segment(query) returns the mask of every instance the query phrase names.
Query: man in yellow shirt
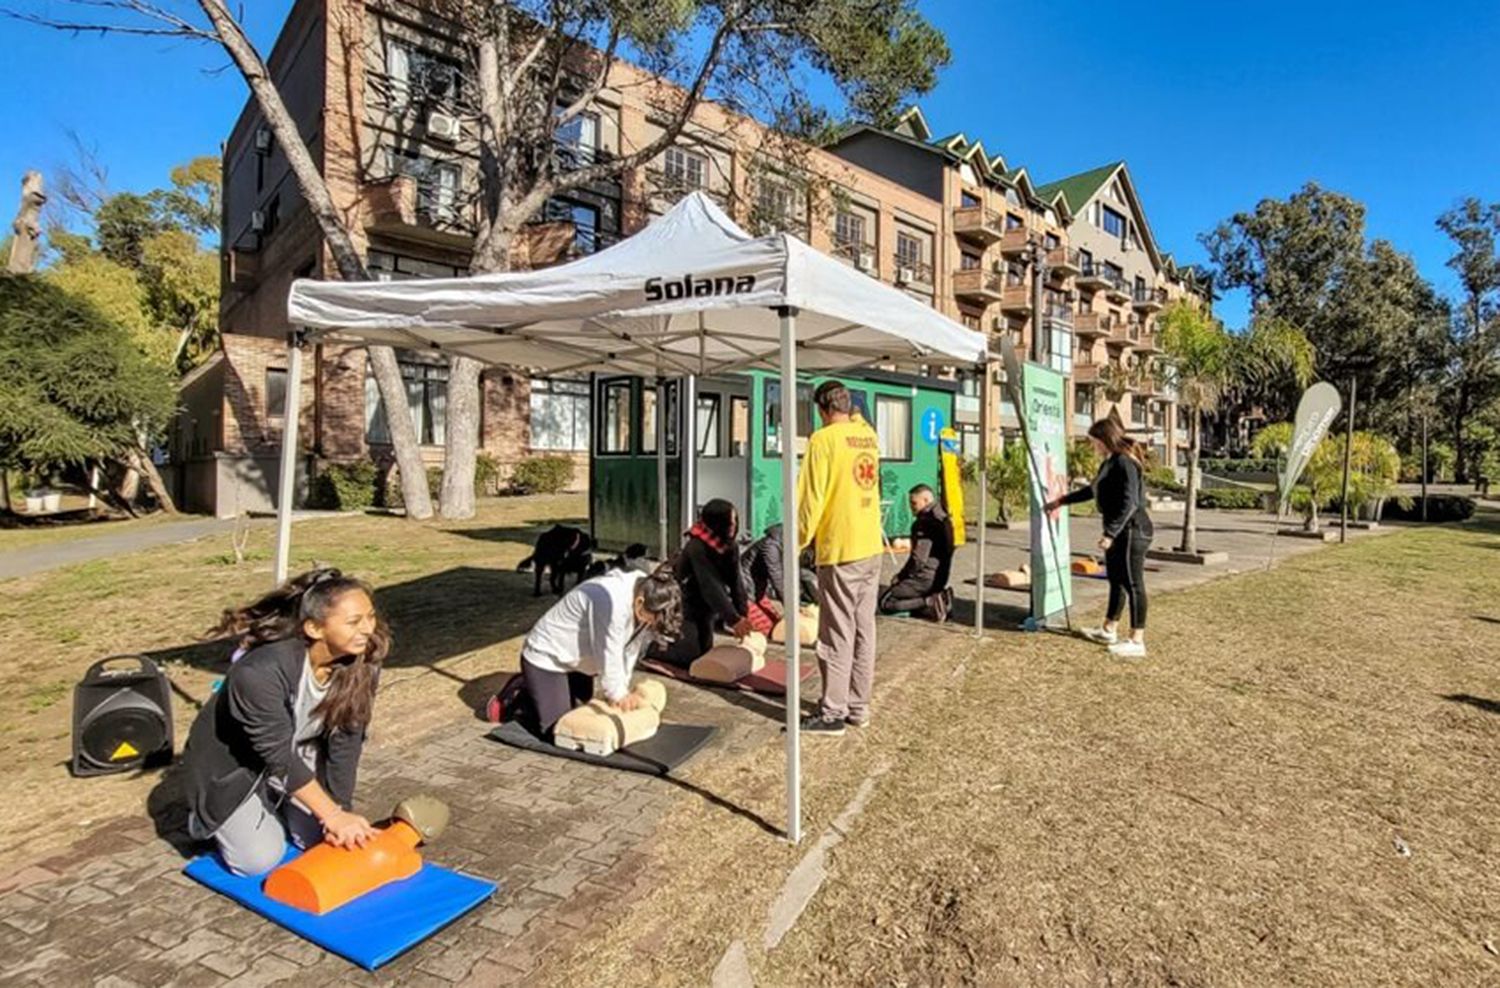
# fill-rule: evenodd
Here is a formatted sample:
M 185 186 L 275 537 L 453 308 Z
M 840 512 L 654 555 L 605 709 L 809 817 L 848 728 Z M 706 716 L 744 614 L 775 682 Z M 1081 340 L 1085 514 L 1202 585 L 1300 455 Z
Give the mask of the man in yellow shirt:
M 869 723 L 874 680 L 875 620 L 883 544 L 882 535 L 879 450 L 876 432 L 861 418 L 851 415 L 851 395 L 845 386 L 833 380 L 820 385 L 813 396 L 824 425 L 810 437 L 799 475 L 797 512 L 800 548 L 815 541 L 820 612 L 816 652 L 824 685 L 819 713 L 802 721 L 803 732 L 830 735 L 843 734 L 846 722 L 861 727 Z

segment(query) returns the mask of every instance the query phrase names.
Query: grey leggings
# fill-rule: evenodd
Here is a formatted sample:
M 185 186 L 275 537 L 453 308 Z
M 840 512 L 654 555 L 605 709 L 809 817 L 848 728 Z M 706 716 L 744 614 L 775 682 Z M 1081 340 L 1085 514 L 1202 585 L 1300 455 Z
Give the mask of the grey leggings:
M 262 785 L 241 803 L 213 834 L 221 859 L 227 868 L 237 874 L 251 876 L 264 874 L 275 868 L 286 853 L 288 840 L 300 848 L 312 847 L 323 839 L 322 827 L 313 815 L 298 801 L 274 788 Z

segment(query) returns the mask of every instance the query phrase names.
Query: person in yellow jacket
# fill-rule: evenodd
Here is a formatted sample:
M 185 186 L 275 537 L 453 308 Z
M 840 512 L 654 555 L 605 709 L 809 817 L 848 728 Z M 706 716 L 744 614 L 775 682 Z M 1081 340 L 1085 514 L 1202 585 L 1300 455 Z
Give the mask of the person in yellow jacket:
M 848 724 L 868 726 L 874 679 L 875 620 L 883 546 L 880 495 L 880 464 L 877 434 L 863 419 L 851 415 L 851 395 L 845 386 L 833 380 L 820 385 L 813 396 L 824 425 L 810 437 L 800 472 L 797 499 L 799 550 L 811 542 L 816 546 L 817 579 L 820 610 L 816 652 L 824 684 L 819 713 L 802 721 L 803 732 L 839 736 Z

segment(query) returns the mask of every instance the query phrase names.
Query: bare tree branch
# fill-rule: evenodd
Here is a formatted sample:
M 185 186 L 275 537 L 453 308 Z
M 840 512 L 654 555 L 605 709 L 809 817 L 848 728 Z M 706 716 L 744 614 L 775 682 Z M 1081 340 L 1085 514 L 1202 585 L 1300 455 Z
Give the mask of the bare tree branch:
M 605 48 L 600 54 L 600 66 L 593 79 L 572 103 L 559 114 L 554 124 L 554 130 L 570 121 L 584 111 L 597 97 L 604 87 L 615 62 L 617 49 L 621 34 L 619 21 L 613 24 L 608 42 Z

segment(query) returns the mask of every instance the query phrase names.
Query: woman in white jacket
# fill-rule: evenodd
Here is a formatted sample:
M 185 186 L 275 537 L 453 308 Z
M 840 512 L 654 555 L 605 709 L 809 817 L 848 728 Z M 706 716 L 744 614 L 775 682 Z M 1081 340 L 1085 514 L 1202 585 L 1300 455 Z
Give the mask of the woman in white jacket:
M 522 646 L 521 665 L 524 688 L 537 733 L 549 739 L 556 721 L 573 708 L 593 698 L 595 677 L 605 701 L 625 712 L 633 709 L 641 702 L 630 690 L 630 680 L 639 657 L 653 641 L 671 642 L 682 629 L 682 591 L 670 568 L 661 568 L 649 574 L 628 570 L 615 570 L 581 583 L 559 600 L 533 627 Z

